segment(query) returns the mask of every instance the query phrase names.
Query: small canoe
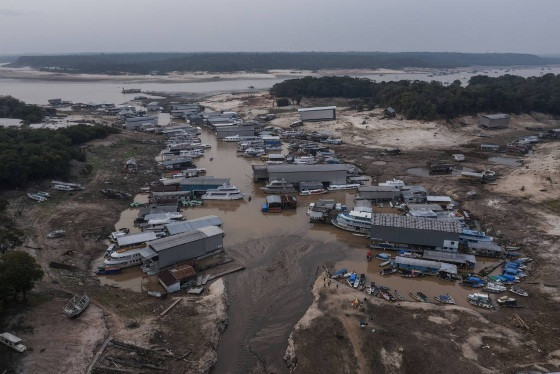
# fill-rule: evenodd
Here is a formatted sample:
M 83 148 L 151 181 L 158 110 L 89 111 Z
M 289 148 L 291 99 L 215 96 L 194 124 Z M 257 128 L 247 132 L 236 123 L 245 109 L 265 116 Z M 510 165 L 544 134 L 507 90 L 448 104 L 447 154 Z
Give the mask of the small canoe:
M 404 301 L 405 300 L 398 290 L 394 290 L 395 297 L 400 301 Z
M 380 275 L 389 275 L 397 272 L 397 270 L 393 268 L 386 268 L 388 269 L 383 269 L 380 273 Z
M 384 267 L 390 264 L 392 262 L 389 260 L 385 261 L 384 261 L 379 264 L 380 267 Z
M 423 302 L 422 299 L 421 299 L 416 295 L 411 292 L 409 292 L 409 296 L 415 300 L 416 301 Z
M 417 295 L 419 299 L 423 302 L 427 303 L 431 303 L 430 302 L 427 296 L 421 292 L 417 292 Z
M 435 300 L 441 303 L 448 304 L 455 304 L 455 300 L 454 299 L 451 295 L 447 294 L 443 294 L 434 297 Z

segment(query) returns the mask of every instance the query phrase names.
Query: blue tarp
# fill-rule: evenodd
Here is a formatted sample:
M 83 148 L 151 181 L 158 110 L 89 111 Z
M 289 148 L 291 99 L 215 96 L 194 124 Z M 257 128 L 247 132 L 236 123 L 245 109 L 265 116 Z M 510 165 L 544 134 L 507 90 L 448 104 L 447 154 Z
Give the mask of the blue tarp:
M 347 269 L 345 268 L 343 268 L 339 270 L 334 274 L 337 275 L 342 275 L 346 273 L 347 271 Z
M 390 259 L 390 255 L 385 253 L 381 253 L 376 256 L 382 259 L 386 260 Z
M 471 276 L 467 278 L 467 282 L 472 283 L 482 283 L 482 280 L 481 279 L 476 277 Z
M 517 275 L 519 272 L 520 271 L 512 268 L 506 268 L 505 271 L 506 274 L 510 274 Z
M 502 277 L 506 278 L 507 281 L 513 282 L 515 279 L 515 277 L 511 275 L 507 274 L 503 274 Z
M 349 280 L 352 284 L 357 278 L 357 274 L 355 273 L 351 275 L 349 279 Z

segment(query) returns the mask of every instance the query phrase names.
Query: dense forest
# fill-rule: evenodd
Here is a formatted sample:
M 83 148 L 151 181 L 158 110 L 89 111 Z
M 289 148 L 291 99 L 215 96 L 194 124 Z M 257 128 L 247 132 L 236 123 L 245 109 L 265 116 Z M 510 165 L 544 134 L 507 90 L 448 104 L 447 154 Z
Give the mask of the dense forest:
M 25 67 L 74 73 L 91 73 L 120 74 L 124 73 L 145 74 L 164 74 L 175 71 L 185 72 L 190 71 L 226 72 L 243 71 L 266 71 L 272 69 L 295 69 L 308 70 L 331 69 L 364 69 L 413 67 L 436 68 L 448 68 L 468 66 L 501 66 L 524 65 L 543 65 L 553 63 L 560 63 L 560 58 L 544 57 L 529 54 L 493 53 L 411 52 L 390 53 L 382 52 L 295 52 L 239 53 L 226 52 L 222 53 L 131 53 L 36 56 L 21 56 L 10 66 Z
M 449 119 L 463 115 L 473 115 L 483 112 L 528 113 L 533 111 L 556 115 L 560 114 L 560 75 L 548 74 L 542 76 L 525 78 L 511 75 L 506 75 L 495 78 L 484 76 L 473 76 L 466 87 L 457 80 L 450 85 L 445 85 L 439 82 L 405 81 L 375 83 L 368 79 L 345 77 L 323 77 L 319 78 L 309 77 L 288 80 L 274 85 L 270 91 L 274 96 L 290 98 L 296 101 L 302 97 L 318 97 L 322 98 L 335 97 L 358 99 L 362 104 L 370 107 L 377 106 L 385 107 L 390 106 L 409 119 L 433 120 L 438 118 Z
M 54 114 L 54 109 L 46 109 L 36 105 L 27 104 L 17 99 L 10 96 L 0 96 L 0 118 L 10 118 L 21 119 L 25 123 L 38 123 L 42 121 L 46 115 L 50 115 Z
M 101 125 L 90 126 L 81 124 L 57 130 L 43 129 L 16 129 L 10 128 L 0 129 L 0 188 L 5 188 L 22 186 L 29 181 L 47 178 L 67 177 L 70 171 L 70 160 L 74 159 L 84 161 L 86 155 L 76 146 L 87 141 L 105 137 L 112 133 L 118 132 L 117 129 Z

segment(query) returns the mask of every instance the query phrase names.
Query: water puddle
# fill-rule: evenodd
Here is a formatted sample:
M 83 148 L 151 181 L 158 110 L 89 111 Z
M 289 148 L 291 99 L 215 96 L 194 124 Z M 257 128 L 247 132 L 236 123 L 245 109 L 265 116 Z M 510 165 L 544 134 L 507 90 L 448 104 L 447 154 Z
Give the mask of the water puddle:
M 487 160 L 495 164 L 517 167 L 518 167 L 522 165 L 522 161 L 518 159 L 514 158 L 506 157 L 491 157 Z

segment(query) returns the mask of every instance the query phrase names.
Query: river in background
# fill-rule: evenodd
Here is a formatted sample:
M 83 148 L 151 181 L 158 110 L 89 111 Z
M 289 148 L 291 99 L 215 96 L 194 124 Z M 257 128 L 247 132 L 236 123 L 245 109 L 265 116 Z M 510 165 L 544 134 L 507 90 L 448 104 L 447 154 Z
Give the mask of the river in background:
M 123 104 L 133 99 L 139 93 L 125 94 L 121 92 L 123 88 L 137 88 L 145 92 L 186 93 L 190 93 L 194 95 L 249 91 L 251 86 L 256 90 L 265 90 L 288 78 L 251 78 L 231 79 L 225 78 L 194 82 L 168 82 L 170 83 L 138 81 L 125 81 L 115 77 L 115 81 L 84 81 L 28 79 L 18 78 L 0 78 L 0 95 L 10 95 L 32 104 L 48 104 L 48 99 L 60 98 L 74 102 L 89 102 Z M 493 77 L 510 74 L 526 77 L 533 76 L 538 76 L 549 73 L 560 74 L 560 66 L 545 66 L 547 67 L 493 68 L 466 68 L 417 72 L 382 73 L 376 74 L 355 74 L 351 76 L 371 79 L 376 82 L 405 80 L 438 81 L 445 83 L 451 83 L 456 80 L 460 80 L 462 84 L 466 84 L 473 75 L 487 75 Z

